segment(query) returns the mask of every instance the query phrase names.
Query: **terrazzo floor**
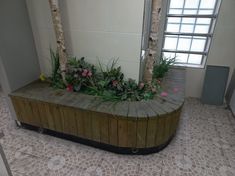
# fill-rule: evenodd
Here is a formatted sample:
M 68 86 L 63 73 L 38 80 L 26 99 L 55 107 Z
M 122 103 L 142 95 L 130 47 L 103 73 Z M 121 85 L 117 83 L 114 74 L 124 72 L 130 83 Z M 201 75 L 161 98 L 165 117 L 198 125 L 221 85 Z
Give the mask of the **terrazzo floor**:
M 223 107 L 203 105 L 196 99 L 187 99 L 182 114 L 178 130 L 176 135 L 167 148 L 158 153 L 144 156 L 119 155 L 90 147 L 76 143 L 26 130 L 16 127 L 14 122 L 11 118 L 7 104 L 6 99 L 0 91 L 0 130 L 4 132 L 5 136 L 0 141 L 5 153 L 14 176 L 192 176 L 235 176 L 235 120 L 231 113 Z

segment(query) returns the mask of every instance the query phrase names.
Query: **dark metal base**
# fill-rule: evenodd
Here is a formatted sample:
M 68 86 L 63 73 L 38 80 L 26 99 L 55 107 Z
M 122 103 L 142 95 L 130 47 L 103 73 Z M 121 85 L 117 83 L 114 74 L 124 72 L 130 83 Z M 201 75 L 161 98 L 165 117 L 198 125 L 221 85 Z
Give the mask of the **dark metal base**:
M 28 124 L 22 123 L 21 122 L 21 127 L 27 129 L 39 132 L 39 131 L 43 133 L 43 134 L 47 134 L 56 137 L 61 138 L 72 141 L 76 142 L 90 146 L 108 151 L 119 154 L 139 155 L 145 155 L 155 153 L 160 151 L 166 147 L 170 142 L 174 136 L 174 135 L 171 136 L 169 140 L 165 143 L 156 147 L 148 148 L 137 148 L 119 147 L 115 146 L 98 142 L 97 142 L 87 139 L 82 138 L 75 136 L 62 133 L 47 129 L 40 130 L 42 129 L 42 128 L 36 127 Z

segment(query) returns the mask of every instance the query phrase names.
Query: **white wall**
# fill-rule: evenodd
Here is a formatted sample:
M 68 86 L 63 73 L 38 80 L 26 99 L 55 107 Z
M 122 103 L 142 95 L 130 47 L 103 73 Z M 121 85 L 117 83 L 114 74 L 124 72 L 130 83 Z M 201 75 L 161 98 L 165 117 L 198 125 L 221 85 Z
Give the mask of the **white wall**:
M 97 64 L 97 58 L 99 58 L 102 63 L 106 63 L 113 58 L 119 58 L 118 64 L 122 66 L 122 69 L 126 76 L 138 80 L 139 76 L 140 57 L 141 45 L 142 28 L 144 5 L 144 0 L 94 0 L 60 0 L 60 6 L 65 34 L 65 38 L 68 49 L 68 53 L 73 56 L 77 56 L 79 58 L 84 56 L 91 63 Z M 53 30 L 49 8 L 48 0 L 27 0 L 28 9 L 30 16 L 40 63 L 41 71 L 47 74 L 50 74 L 50 65 L 49 50 L 50 46 L 55 49 L 55 36 Z
M 6 95 L 15 90 L 22 87 L 31 82 L 38 79 L 40 72 L 33 36 L 31 27 L 28 16 L 28 12 L 26 6 L 25 0 L 17 0 L 19 1 L 11 0 L 0 0 L 0 19 L 1 23 L 0 32 L 0 80 L 3 91 Z M 7 97 L 8 104 L 11 111 L 12 117 L 15 118 L 15 113 L 9 97 Z
M 234 12 L 235 6 L 235 1 L 233 0 L 222 0 L 222 3 L 214 35 L 210 51 L 208 57 L 207 61 L 207 65 L 211 65 L 228 66 L 230 67 L 230 75 L 229 80 L 230 80 L 232 72 L 235 67 L 235 34 L 234 36 L 235 28 L 235 16 Z M 190 97 L 200 97 L 202 92 L 203 83 L 204 79 L 205 69 L 199 69 L 187 68 L 186 81 L 186 95 Z

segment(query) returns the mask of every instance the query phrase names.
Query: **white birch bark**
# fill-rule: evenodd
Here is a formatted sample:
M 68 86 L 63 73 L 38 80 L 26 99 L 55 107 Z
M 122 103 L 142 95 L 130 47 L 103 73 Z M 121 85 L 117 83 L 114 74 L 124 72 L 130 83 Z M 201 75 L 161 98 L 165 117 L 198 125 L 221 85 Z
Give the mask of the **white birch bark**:
M 147 57 L 144 74 L 144 81 L 148 82 L 146 83 L 151 83 L 152 81 L 153 69 L 156 59 L 157 53 L 156 53 L 158 42 L 158 37 L 160 26 L 161 11 L 162 5 L 162 0 L 153 0 L 152 11 L 152 21 L 150 38 L 149 43 L 149 56 Z
M 58 0 L 49 0 L 50 7 L 52 18 L 54 29 L 56 36 L 57 48 L 59 55 L 60 64 L 60 68 L 63 80 L 66 85 L 67 83 L 65 77 L 65 72 L 67 69 L 67 62 L 68 58 L 67 56 L 65 44 L 64 33 L 62 25 L 61 17 L 60 13 Z

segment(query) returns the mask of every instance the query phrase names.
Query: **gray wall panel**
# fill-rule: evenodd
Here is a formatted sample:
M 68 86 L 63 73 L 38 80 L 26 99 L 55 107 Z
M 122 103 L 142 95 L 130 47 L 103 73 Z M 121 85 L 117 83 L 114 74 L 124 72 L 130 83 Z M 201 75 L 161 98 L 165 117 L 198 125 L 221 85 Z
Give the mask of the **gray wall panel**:
M 224 96 L 228 78 L 229 72 L 229 67 L 218 66 L 214 66 L 208 65 L 206 71 L 204 82 L 202 95 L 201 99 L 202 103 L 216 105 L 222 105 L 224 100 Z

